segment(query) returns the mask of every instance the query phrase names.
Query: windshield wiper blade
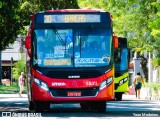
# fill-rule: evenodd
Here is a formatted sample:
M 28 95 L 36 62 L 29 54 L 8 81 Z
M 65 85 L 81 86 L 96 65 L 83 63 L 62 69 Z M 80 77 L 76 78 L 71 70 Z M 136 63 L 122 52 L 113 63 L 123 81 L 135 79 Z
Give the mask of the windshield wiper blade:
M 62 45 L 65 46 L 65 42 L 64 41 L 58 32 L 57 29 L 56 30 L 53 26 L 53 30 L 57 36 Z
M 93 29 L 94 27 L 95 26 L 91 25 L 88 32 L 87 32 L 85 36 L 81 37 L 80 38 L 80 44 L 82 47 L 89 34 Z

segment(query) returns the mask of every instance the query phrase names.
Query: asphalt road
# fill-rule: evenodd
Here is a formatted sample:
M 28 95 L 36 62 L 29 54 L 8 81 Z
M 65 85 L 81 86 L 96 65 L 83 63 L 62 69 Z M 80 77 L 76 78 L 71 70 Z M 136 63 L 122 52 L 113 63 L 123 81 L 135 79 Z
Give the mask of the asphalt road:
M 79 104 L 51 104 L 51 109 L 49 112 L 37 113 L 38 117 L 53 117 L 58 119 L 79 118 L 86 118 L 90 117 L 99 119 L 101 118 L 102 119 L 110 117 L 149 117 L 160 117 L 160 101 L 156 100 L 151 100 L 153 101 L 142 99 L 137 99 L 133 96 L 129 95 L 125 95 L 122 101 L 108 101 L 106 105 L 107 105 L 107 108 L 105 113 L 98 113 L 94 111 L 82 111 Z M 29 111 L 28 109 L 28 105 L 27 96 L 25 95 L 22 96 L 24 97 L 18 97 L 18 95 L 0 95 L 0 116 L 2 116 L 2 112 L 3 112 L 3 116 L 5 112 L 9 112 L 13 115 L 11 116 L 18 117 L 12 113 L 16 113 L 21 116 L 31 115 L 33 115 L 29 113 L 34 113 L 34 111 Z

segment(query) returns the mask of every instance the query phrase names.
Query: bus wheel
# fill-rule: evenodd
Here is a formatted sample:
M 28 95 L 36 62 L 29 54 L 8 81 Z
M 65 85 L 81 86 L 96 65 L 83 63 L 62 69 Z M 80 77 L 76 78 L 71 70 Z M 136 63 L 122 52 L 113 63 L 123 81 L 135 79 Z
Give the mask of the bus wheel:
M 35 101 L 34 103 L 35 111 L 38 112 L 45 111 L 49 111 L 50 109 L 50 103 L 48 102 Z
M 34 105 L 33 101 L 29 101 L 29 110 L 34 110 Z
M 80 103 L 81 109 L 84 110 L 89 110 L 89 105 L 86 103 Z
M 105 100 L 103 101 L 93 101 L 91 107 L 92 110 L 95 110 L 99 112 L 106 112 L 106 101 Z
M 99 101 L 97 104 L 97 111 L 100 112 L 106 112 L 106 101 Z
M 115 95 L 115 100 L 117 101 L 121 101 L 122 99 L 122 94 L 124 94 L 120 92 L 116 92 Z

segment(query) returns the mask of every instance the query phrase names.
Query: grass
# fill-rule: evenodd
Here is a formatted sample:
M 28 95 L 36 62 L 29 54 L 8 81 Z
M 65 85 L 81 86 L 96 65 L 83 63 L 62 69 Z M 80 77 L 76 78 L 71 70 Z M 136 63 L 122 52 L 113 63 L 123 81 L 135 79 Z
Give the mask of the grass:
M 0 94 L 17 94 L 19 91 L 19 86 L 16 84 L 14 82 L 12 86 L 10 86 L 0 85 Z M 27 93 L 26 88 L 26 86 L 24 86 L 24 89 L 23 94 L 26 93 Z

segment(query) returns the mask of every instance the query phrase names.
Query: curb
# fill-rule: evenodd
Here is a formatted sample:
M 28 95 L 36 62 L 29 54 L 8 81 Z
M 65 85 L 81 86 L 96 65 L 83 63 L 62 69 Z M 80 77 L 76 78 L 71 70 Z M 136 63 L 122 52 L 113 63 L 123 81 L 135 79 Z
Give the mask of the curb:
M 0 94 L 0 98 L 16 98 L 20 96 L 17 94 Z M 27 94 L 22 94 L 23 99 L 24 98 L 27 98 Z

